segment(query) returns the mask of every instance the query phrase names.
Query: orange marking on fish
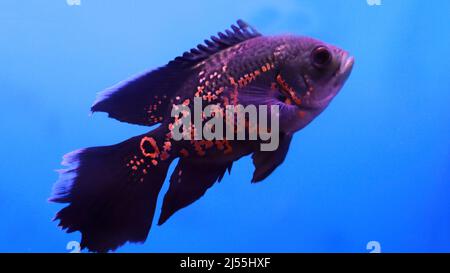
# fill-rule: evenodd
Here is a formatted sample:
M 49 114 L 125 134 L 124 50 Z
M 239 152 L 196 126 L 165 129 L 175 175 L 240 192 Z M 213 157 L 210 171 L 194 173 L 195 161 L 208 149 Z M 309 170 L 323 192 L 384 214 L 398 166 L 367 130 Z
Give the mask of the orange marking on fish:
M 194 148 L 197 153 L 199 156 L 203 156 L 205 155 L 205 151 L 202 149 L 200 141 L 194 141 Z
M 232 153 L 232 149 L 233 151 L 232 147 L 226 139 L 224 143 L 226 148 L 224 151 L 224 154 L 228 154 Z
M 224 149 L 224 142 L 226 141 L 222 140 L 216 140 L 215 142 L 217 149 L 222 150 Z
M 228 97 L 224 97 L 223 99 L 223 103 L 224 107 L 228 106 L 229 104 L 229 98 Z
M 204 140 L 202 144 L 203 144 L 206 149 L 207 149 L 211 148 L 214 144 L 213 141 L 209 140 Z
M 220 87 L 216 92 L 217 95 L 219 95 L 224 91 L 224 87 Z
M 272 82 L 271 85 L 271 90 L 276 90 L 277 88 L 277 84 L 274 82 Z
M 302 100 L 297 96 L 295 90 L 289 86 L 287 82 L 284 81 L 280 74 L 276 77 L 277 82 L 280 84 L 281 88 L 284 92 L 289 97 L 293 100 L 295 104 L 300 105 L 302 104 Z
M 197 92 L 195 94 L 196 97 L 199 97 L 203 92 L 205 87 L 203 86 L 197 86 Z
M 179 153 L 180 153 L 181 156 L 186 157 L 190 154 L 189 153 L 184 147 L 183 149 L 181 149 Z
M 142 153 L 145 157 L 156 158 L 157 158 L 160 152 L 159 153 L 159 149 L 154 138 L 150 137 L 143 137 L 141 140 L 140 144 L 140 148 Z M 151 145 L 154 150 L 154 152 L 147 152 L 145 149 L 144 144 L 147 142 Z
M 171 147 L 171 142 L 170 141 L 166 141 L 165 143 L 164 141 L 164 146 L 163 147 L 165 151 L 170 151 Z
M 247 83 L 245 79 L 241 78 L 238 80 L 238 82 L 240 87 L 244 87 Z
M 203 100 L 208 100 L 206 101 L 210 102 L 215 99 L 216 99 L 216 97 L 213 93 L 212 95 L 211 92 L 207 92 L 207 93 L 208 94 L 203 96 Z
M 165 151 L 163 151 L 160 156 L 161 160 L 165 160 L 169 158 L 169 154 Z
M 236 106 L 237 106 L 238 102 L 238 88 L 239 87 L 235 86 L 232 96 L 233 101 L 233 105 Z

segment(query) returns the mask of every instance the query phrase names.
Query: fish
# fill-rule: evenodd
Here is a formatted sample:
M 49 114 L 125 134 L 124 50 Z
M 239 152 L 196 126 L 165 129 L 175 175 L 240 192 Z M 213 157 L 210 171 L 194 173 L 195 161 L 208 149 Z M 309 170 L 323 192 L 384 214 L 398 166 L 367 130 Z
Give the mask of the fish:
M 61 170 L 49 201 L 68 204 L 57 212 L 54 219 L 62 229 L 69 233 L 77 231 L 81 233 L 81 248 L 94 252 L 106 252 L 113 251 L 128 242 L 141 243 L 147 239 L 152 225 L 158 196 L 168 173 L 169 165 L 176 161 L 175 169 L 170 175 L 168 189 L 164 196 L 160 214 L 157 224 L 162 225 L 176 212 L 188 206 L 203 196 L 209 188 L 222 180 L 227 171 L 230 175 L 233 163 L 245 156 L 251 156 L 254 167 L 252 183 L 262 182 L 285 160 L 293 135 L 306 126 L 325 110 L 339 92 L 350 75 L 354 65 L 354 58 L 345 50 L 310 37 L 294 35 L 264 36 L 243 20 L 238 20 L 235 24 L 160 67 L 132 77 L 100 93 L 91 108 L 91 112 L 105 112 L 110 117 L 121 122 L 151 127 L 148 132 L 114 145 L 80 149 L 64 155 L 62 164 L 65 168 Z M 179 106 L 191 111 L 198 101 L 217 106 L 217 117 L 232 125 L 236 117 L 226 118 L 219 109 L 240 105 L 245 106 L 272 107 L 265 115 L 278 117 L 266 127 L 278 139 L 274 149 L 262 149 L 262 144 L 267 143 L 267 139 L 199 138 L 196 134 L 200 130 L 191 124 L 182 126 L 186 137 L 175 141 L 175 128 L 181 128 L 179 115 L 172 114 Z M 249 133 L 251 126 L 245 122 L 244 131 Z M 209 119 L 201 115 L 203 126 Z M 232 134 L 238 131 L 233 124 Z M 201 106 L 200 111 L 207 109 Z

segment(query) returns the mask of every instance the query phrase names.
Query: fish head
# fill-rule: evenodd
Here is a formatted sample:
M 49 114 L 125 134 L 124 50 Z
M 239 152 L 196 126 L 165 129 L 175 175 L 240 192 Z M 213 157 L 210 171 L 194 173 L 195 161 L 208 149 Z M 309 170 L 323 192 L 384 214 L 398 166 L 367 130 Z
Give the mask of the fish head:
M 297 120 L 292 126 L 294 131 L 301 129 L 325 109 L 341 89 L 351 73 L 354 63 L 354 58 L 346 51 L 337 47 L 309 37 L 294 37 L 288 44 L 289 49 L 285 49 L 286 54 L 282 61 L 280 61 L 278 74 L 276 79 L 279 85 L 284 101 L 289 103 L 291 107 L 296 109 L 298 113 L 301 113 L 302 120 Z

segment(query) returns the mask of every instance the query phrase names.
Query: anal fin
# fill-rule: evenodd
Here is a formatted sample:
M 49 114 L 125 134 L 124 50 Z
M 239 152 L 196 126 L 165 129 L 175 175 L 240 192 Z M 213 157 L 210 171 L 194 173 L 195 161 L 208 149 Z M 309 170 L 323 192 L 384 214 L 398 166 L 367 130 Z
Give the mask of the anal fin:
M 225 164 L 219 164 L 211 163 L 207 164 L 188 160 L 181 158 L 170 179 L 170 185 L 168 190 L 164 197 L 161 214 L 157 225 L 161 225 L 177 211 L 189 205 L 200 198 L 216 181 L 221 181 L 227 169 L 231 171 L 232 162 Z

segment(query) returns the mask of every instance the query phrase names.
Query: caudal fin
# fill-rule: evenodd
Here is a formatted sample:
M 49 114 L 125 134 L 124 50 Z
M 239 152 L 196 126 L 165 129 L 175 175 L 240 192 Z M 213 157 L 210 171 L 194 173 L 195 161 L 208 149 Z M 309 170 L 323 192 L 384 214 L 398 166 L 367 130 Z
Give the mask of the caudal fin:
M 113 250 L 127 242 L 141 242 L 145 241 L 151 226 L 158 195 L 166 176 L 171 159 L 161 160 L 158 147 L 162 147 L 162 139 L 157 129 L 148 134 L 132 138 L 116 145 L 83 149 L 67 154 L 62 162 L 69 168 L 62 171 L 59 180 L 55 185 L 53 194 L 49 201 L 70 204 L 56 214 L 55 220 L 60 220 L 59 225 L 68 232 L 80 231 L 82 235 L 81 247 L 97 252 L 105 252 Z

